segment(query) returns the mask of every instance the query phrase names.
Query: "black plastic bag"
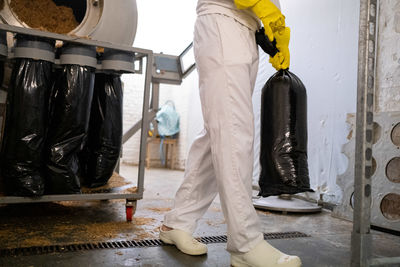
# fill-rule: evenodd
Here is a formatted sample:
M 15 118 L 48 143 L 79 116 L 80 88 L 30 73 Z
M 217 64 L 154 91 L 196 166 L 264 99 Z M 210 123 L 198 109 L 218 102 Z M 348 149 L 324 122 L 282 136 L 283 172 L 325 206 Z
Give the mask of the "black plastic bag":
M 17 59 L 14 65 L 7 100 L 7 105 L 6 124 L 2 150 L 2 176 L 5 182 L 7 194 L 21 196 L 39 196 L 44 194 L 44 180 L 42 167 L 43 165 L 45 140 L 48 117 L 48 108 L 49 94 L 52 84 L 52 63 L 46 61 L 29 59 Z
M 311 191 L 309 181 L 307 153 L 307 99 L 306 90 L 303 84 L 297 76 L 287 70 L 281 70 L 272 76 L 267 82 L 262 90 L 261 121 L 261 145 L 260 158 L 261 170 L 259 184 L 261 189 L 259 195 L 265 197 L 274 195 L 289 194 Z
M 112 175 L 120 156 L 122 141 L 122 136 L 123 116 L 122 112 L 123 106 L 123 96 L 122 85 L 120 75 L 112 74 L 104 74 L 100 73 L 96 74 L 94 94 L 90 119 L 88 141 L 82 154 L 81 160 L 82 174 L 84 178 L 84 185 L 90 187 L 98 187 L 106 184 Z
M 47 188 L 46 193 L 51 194 L 67 194 L 80 193 L 80 180 L 78 174 L 78 154 L 82 149 L 86 140 L 87 136 L 94 84 L 94 68 L 76 65 L 64 65 L 62 69 L 58 74 L 52 90 L 51 105 L 51 119 L 48 136 L 48 143 L 49 153 L 46 167 L 47 171 L 46 180 L 46 184 Z

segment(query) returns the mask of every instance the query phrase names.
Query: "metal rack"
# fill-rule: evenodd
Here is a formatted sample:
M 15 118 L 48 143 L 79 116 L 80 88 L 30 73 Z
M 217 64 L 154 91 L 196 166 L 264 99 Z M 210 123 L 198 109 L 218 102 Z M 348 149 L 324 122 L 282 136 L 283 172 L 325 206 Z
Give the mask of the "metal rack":
M 159 83 L 169 83 L 180 84 L 185 73 L 182 69 L 180 62 L 181 56 L 168 56 L 165 61 L 165 55 L 154 56 L 152 50 L 124 46 L 65 35 L 18 27 L 4 24 L 0 24 L 0 31 L 33 36 L 59 41 L 103 48 L 126 52 L 132 54 L 133 64 L 138 63 L 138 69 L 131 73 L 142 73 L 144 58 L 146 61 L 146 66 L 144 72 L 145 77 L 142 116 L 141 120 L 136 123 L 123 137 L 123 142 L 125 142 L 137 132 L 141 129 L 140 142 L 139 162 L 137 180 L 137 188 L 135 192 L 120 192 L 117 190 L 110 190 L 110 192 L 96 192 L 77 194 L 47 195 L 34 198 L 30 197 L 0 196 L 0 204 L 29 203 L 64 201 L 79 201 L 98 200 L 121 199 L 126 199 L 126 207 L 127 221 L 131 220 L 136 208 L 136 201 L 143 198 L 144 182 L 146 144 L 149 122 L 153 119 L 158 108 Z M 168 69 L 153 63 L 155 58 L 163 62 Z M 150 107 L 150 91 L 152 91 L 152 103 Z M 13 58 L 12 51 L 7 58 Z M 97 69 L 102 69 L 99 63 Z M 153 89 L 150 87 L 153 81 Z M 55 64 L 59 63 L 56 58 Z M 126 189 L 129 185 L 121 188 Z M 192 65 L 190 71 L 195 67 Z
M 386 258 L 372 258 L 371 249 L 372 240 L 370 231 L 371 227 L 371 197 L 372 155 L 373 132 L 374 100 L 376 77 L 376 62 L 378 22 L 379 12 L 379 0 L 360 0 L 360 20 L 359 43 L 358 76 L 356 130 L 355 166 L 354 185 L 354 199 L 353 230 L 351 240 L 351 266 L 380 266 L 390 264 L 400 264 L 400 257 Z
M 136 62 L 138 66 L 134 71 L 123 72 L 126 73 L 137 73 L 142 74 L 144 59 L 146 59 L 146 66 L 144 72 L 145 77 L 142 114 L 142 118 L 123 135 L 123 143 L 127 142 L 134 134 L 141 130 L 140 137 L 139 162 L 137 180 L 137 188 L 135 192 L 118 192 L 121 190 L 112 190 L 109 192 L 99 192 L 95 190 L 91 193 L 56 195 L 46 195 L 34 198 L 28 197 L 0 196 L 0 204 L 29 203 L 45 202 L 68 201 L 106 200 L 113 199 L 126 199 L 126 211 L 127 221 L 131 221 L 136 209 L 137 200 L 143 199 L 147 135 L 149 124 L 154 118 L 159 106 L 159 89 L 160 83 L 180 85 L 182 81 L 195 67 L 194 62 L 184 67 L 182 61 L 192 47 L 192 43 L 178 56 L 159 54 L 153 54 L 152 50 L 123 46 L 109 43 L 70 36 L 14 26 L 4 24 L 0 24 L 0 31 L 46 38 L 67 43 L 73 43 L 90 46 L 100 47 L 117 51 L 127 52 L 132 54 L 133 66 Z M 124 190 L 131 185 L 120 187 L 119 189 Z M 101 70 L 102 65 L 98 64 L 97 69 Z M 12 52 L 9 58 L 13 57 Z M 59 63 L 56 58 L 55 63 Z

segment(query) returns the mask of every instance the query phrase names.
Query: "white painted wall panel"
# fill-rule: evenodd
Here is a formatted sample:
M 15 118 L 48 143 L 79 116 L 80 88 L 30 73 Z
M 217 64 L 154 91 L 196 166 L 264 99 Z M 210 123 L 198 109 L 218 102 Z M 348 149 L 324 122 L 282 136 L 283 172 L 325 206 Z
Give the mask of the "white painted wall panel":
M 378 42 L 377 65 L 377 86 L 375 102 L 375 108 L 377 112 L 400 111 L 400 29 L 400 1 L 396 0 L 386 0 L 384 1 L 380 1 L 380 12 L 379 23 Z

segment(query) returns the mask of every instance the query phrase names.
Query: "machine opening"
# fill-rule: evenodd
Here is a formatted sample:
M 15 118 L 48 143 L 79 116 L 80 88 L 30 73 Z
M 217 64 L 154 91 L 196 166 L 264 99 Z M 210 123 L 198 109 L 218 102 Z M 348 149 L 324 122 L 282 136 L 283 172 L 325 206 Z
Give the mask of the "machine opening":
M 18 19 L 29 26 L 29 27 L 48 31 L 58 33 L 62 33 L 64 34 L 72 31 L 82 22 L 85 16 L 87 7 L 87 1 L 83 0 L 9 0 L 9 4 L 11 9 Z
M 86 12 L 87 5 L 87 1 L 81 0 L 53 0 L 57 6 L 63 6 L 71 8 L 75 17 L 75 18 L 79 25 L 83 20 Z

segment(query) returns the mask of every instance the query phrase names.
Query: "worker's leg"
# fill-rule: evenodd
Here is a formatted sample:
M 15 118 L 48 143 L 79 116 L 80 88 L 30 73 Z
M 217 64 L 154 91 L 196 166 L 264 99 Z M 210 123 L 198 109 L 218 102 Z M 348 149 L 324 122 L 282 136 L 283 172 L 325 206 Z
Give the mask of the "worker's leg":
M 251 183 L 253 159 L 253 133 L 252 94 L 258 63 L 258 53 L 252 32 L 231 18 L 221 15 L 209 15 L 199 17 L 196 24 L 194 45 L 199 78 L 201 101 L 206 130 L 194 143 L 189 154 L 185 180 L 178 192 L 175 199 L 175 208 L 166 215 L 164 225 L 189 232 L 193 232 L 197 221 L 204 213 L 214 198 L 218 189 L 220 194 L 222 207 L 228 226 L 228 250 L 246 252 L 253 247 L 263 239 L 257 215 L 252 205 L 251 196 Z M 217 177 L 213 174 L 215 169 Z
M 185 177 L 183 182 L 176 194 L 174 204 L 174 209 L 170 212 L 166 214 L 164 221 L 164 225 L 174 229 L 179 229 L 191 233 L 195 230 L 196 226 L 197 220 L 203 216 L 217 194 L 217 186 L 215 178 L 214 170 L 211 159 L 211 151 L 208 131 L 203 130 L 195 140 L 190 149 L 186 166 Z
M 252 95 L 258 64 L 258 52 L 253 32 L 232 18 L 220 14 L 200 17 L 195 33 L 195 40 L 198 44 L 195 48 L 196 61 L 200 80 L 200 94 L 202 103 L 205 126 L 209 133 L 210 137 L 212 160 L 216 176 L 222 207 L 228 228 L 228 250 L 234 252 L 247 252 L 263 240 L 258 217 L 252 204 L 251 194 L 254 128 L 252 104 Z
M 164 225 L 174 229 L 179 229 L 190 233 L 194 231 L 197 221 L 205 212 L 217 194 L 218 186 L 215 178 L 213 160 L 229 160 L 226 164 L 220 161 L 216 162 L 222 170 L 222 175 L 232 177 L 232 173 L 226 173 L 226 169 L 236 168 L 241 173 L 235 173 L 232 178 L 240 178 L 240 188 L 233 188 L 232 194 L 237 190 L 246 195 L 246 200 L 242 201 L 249 207 L 253 218 L 250 222 L 258 220 L 251 202 L 251 177 L 253 157 L 252 153 L 253 133 L 253 126 L 252 103 L 251 98 L 258 67 L 258 53 L 252 32 L 231 18 L 220 15 L 201 16 L 196 23 L 194 46 L 199 77 L 200 90 L 202 107 L 206 128 L 209 128 L 210 119 L 214 133 L 215 152 L 211 153 L 210 138 L 209 132 L 205 130 L 195 141 L 190 150 L 186 167 L 185 179 L 176 195 L 174 209 L 165 216 Z M 231 122 L 230 111 L 239 117 L 236 140 L 231 140 L 232 134 L 236 129 L 231 129 Z M 230 159 L 237 156 L 230 148 L 233 141 L 239 149 L 241 157 L 238 161 L 241 166 L 232 166 Z M 245 243 L 252 243 L 251 235 L 257 236 L 255 243 L 262 237 L 261 233 L 254 233 L 246 230 Z M 232 74 L 226 75 L 230 70 L 234 70 Z M 221 31 L 231 31 L 222 35 Z M 222 36 L 231 40 L 221 39 Z M 220 143 L 226 137 L 225 143 Z M 225 46 L 223 52 L 221 46 Z M 224 190 L 222 196 L 226 196 Z M 229 212 L 234 216 L 235 212 Z M 258 226 L 258 222 L 254 222 Z

